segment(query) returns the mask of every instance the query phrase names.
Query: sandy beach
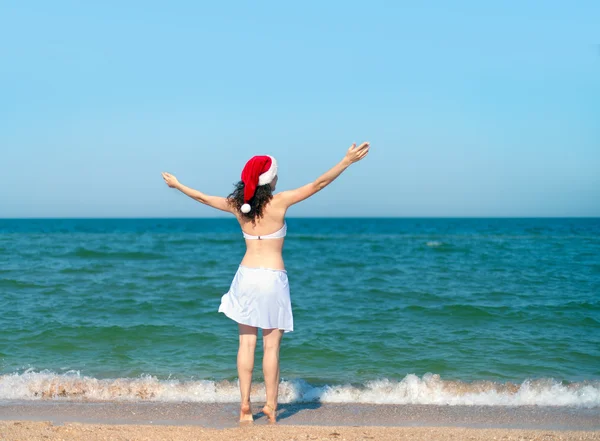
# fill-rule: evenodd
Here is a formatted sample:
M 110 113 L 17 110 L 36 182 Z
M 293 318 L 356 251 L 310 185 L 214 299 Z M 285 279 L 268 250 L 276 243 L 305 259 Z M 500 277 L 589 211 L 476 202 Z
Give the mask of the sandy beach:
M 342 404 L 312 403 L 280 405 L 277 425 L 269 425 L 256 403 L 254 424 L 241 426 L 236 422 L 237 405 L 233 403 L 96 402 L 49 401 L 0 402 L 0 440 L 225 440 L 385 440 L 585 440 L 600 439 L 600 409 L 592 408 L 525 406 L 520 407 Z
M 538 440 L 542 441 L 569 440 L 600 440 L 600 431 L 562 431 L 507 429 L 484 429 L 449 427 L 427 427 L 319 426 L 254 425 L 235 428 L 213 429 L 193 426 L 143 425 L 121 425 L 72 423 L 56 426 L 49 422 L 31 421 L 1 421 L 0 426 L 0 440 L 115 440 L 200 440 L 223 441 L 245 440 L 264 441 L 287 440 L 285 441 L 324 440 L 363 441 L 372 440 L 388 441 L 403 439 L 418 441 L 449 440 Z

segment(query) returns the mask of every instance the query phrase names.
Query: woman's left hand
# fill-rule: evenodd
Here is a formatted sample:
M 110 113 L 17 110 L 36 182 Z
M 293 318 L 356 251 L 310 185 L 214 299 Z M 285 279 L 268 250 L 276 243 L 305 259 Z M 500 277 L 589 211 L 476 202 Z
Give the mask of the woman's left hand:
M 179 183 L 176 177 L 166 172 L 162 172 L 162 175 L 167 185 L 172 188 L 176 188 Z

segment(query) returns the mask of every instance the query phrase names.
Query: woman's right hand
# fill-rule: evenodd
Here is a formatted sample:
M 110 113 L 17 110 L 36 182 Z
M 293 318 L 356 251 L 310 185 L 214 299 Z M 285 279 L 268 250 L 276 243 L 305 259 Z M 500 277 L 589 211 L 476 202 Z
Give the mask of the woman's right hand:
M 346 154 L 345 159 L 351 164 L 359 161 L 365 157 L 368 153 L 370 146 L 369 142 L 364 142 L 359 146 L 357 148 L 355 142 L 351 145 Z

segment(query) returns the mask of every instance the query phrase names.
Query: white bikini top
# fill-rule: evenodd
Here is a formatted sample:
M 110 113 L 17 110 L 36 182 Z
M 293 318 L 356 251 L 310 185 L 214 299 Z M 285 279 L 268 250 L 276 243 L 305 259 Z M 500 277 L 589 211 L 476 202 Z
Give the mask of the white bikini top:
M 277 231 L 276 232 L 265 235 L 258 236 L 252 235 L 246 233 L 242 230 L 243 235 L 245 239 L 256 239 L 260 240 L 265 239 L 275 239 L 282 238 L 286 236 L 287 229 L 287 225 L 284 220 L 284 223 L 282 227 Z

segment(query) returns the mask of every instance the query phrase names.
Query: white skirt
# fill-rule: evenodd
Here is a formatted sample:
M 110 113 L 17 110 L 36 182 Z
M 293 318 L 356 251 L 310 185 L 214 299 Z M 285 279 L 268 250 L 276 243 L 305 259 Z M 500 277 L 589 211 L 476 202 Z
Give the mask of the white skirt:
M 223 313 L 230 318 L 238 323 L 263 329 L 281 329 L 285 332 L 293 331 L 293 319 L 288 279 L 286 270 L 282 270 L 263 268 L 253 268 L 240 265 L 235 275 L 228 292 L 222 296 L 218 311 Z

